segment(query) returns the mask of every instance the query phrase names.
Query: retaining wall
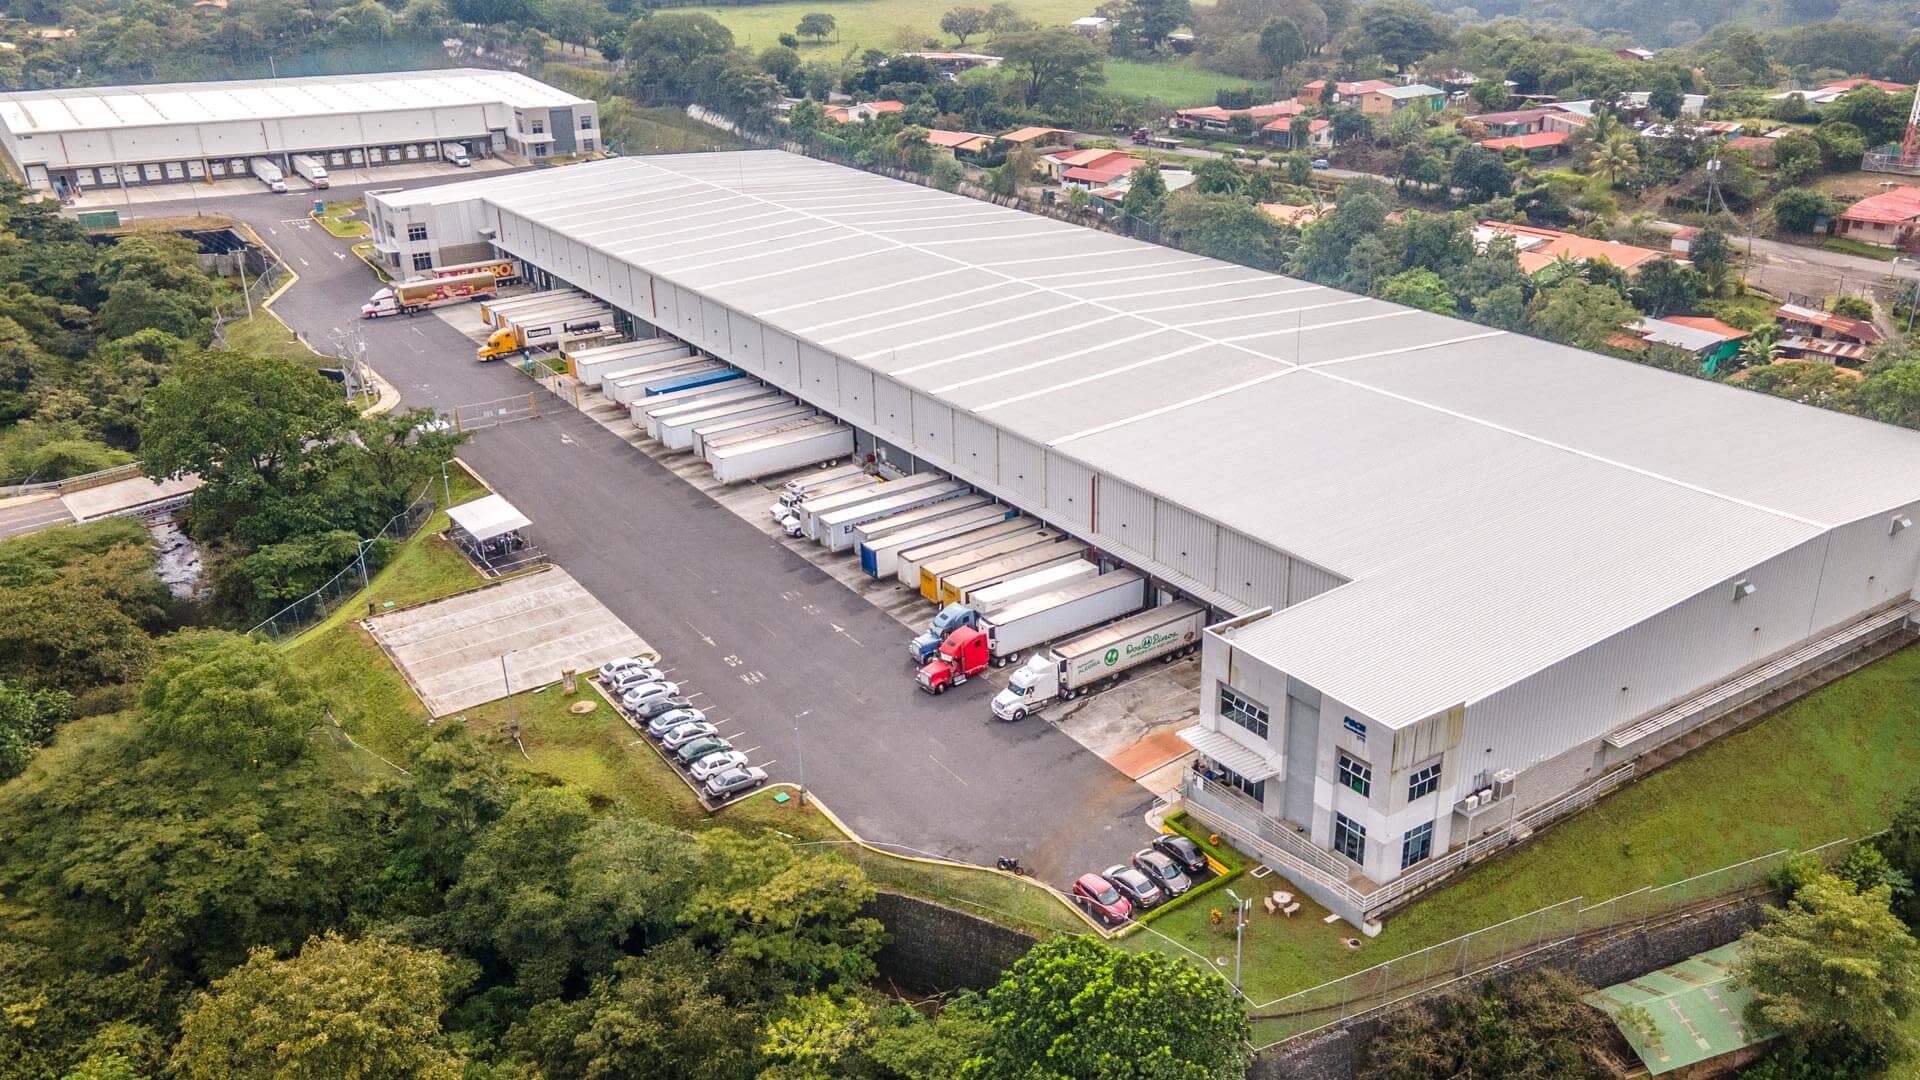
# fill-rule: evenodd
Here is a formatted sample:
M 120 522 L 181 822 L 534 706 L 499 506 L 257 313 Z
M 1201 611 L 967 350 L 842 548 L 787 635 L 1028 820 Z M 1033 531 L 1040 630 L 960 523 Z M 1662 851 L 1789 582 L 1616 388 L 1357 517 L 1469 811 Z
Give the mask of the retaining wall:
M 881 892 L 860 913 L 880 920 L 888 931 L 888 940 L 875 959 L 881 975 L 903 989 L 919 992 L 939 992 L 957 989 L 984 989 L 992 985 L 1037 942 L 1035 938 L 957 909 L 902 894 Z

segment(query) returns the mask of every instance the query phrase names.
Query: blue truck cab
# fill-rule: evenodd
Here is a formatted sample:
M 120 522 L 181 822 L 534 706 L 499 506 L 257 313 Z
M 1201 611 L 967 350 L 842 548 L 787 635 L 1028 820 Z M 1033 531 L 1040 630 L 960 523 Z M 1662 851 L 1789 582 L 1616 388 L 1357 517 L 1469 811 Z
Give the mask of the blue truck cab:
M 923 665 L 937 652 L 949 633 L 960 627 L 977 628 L 980 616 L 973 608 L 961 603 L 952 603 L 943 608 L 933 619 L 927 631 L 916 637 L 909 644 L 910 656 L 915 667 Z

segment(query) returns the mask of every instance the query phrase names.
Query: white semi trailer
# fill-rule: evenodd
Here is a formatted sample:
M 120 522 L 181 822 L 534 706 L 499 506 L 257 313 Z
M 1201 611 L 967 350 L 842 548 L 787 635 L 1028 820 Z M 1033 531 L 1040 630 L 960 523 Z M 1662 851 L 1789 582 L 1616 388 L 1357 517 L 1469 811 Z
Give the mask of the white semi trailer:
M 285 193 L 287 189 L 284 174 L 278 164 L 265 157 L 256 157 L 251 159 L 250 166 L 253 175 L 258 179 L 273 193 Z
M 1022 721 L 1031 712 L 1056 699 L 1070 699 L 1091 691 L 1101 682 L 1117 679 L 1133 668 L 1157 659 L 1167 663 L 1200 648 L 1205 611 L 1198 604 L 1181 600 L 1133 615 L 1036 653 L 1012 675 L 1008 686 L 991 700 L 993 715 L 1004 721 Z
M 749 480 L 852 454 L 854 445 L 854 431 L 850 426 L 828 421 L 715 450 L 709 456 L 716 478 L 727 483 Z
M 304 179 L 316 189 L 326 189 L 330 187 L 328 172 L 320 158 L 312 155 L 293 155 L 290 160 L 293 171 Z

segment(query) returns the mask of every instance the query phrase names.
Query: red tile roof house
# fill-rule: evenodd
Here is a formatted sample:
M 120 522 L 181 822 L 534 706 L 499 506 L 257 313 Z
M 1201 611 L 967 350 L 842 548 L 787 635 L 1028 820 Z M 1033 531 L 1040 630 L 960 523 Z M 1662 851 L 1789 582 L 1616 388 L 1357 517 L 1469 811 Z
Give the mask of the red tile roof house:
M 1365 93 L 1393 88 L 1397 84 L 1383 80 L 1372 79 L 1353 82 L 1339 82 L 1335 84 L 1334 104 L 1352 102 Z M 1302 86 L 1295 97 L 1298 102 L 1307 106 L 1317 106 L 1322 104 L 1322 96 L 1327 86 L 1326 79 L 1316 79 Z
M 1182 109 L 1176 111 L 1170 122 L 1170 127 L 1176 129 L 1224 132 L 1230 130 L 1233 116 L 1247 115 L 1257 129 L 1270 120 L 1297 115 L 1305 111 L 1307 106 L 1297 101 L 1279 101 L 1247 108 L 1229 109 L 1213 106 Z
M 1565 131 L 1539 131 L 1528 134 L 1485 139 L 1478 141 L 1476 145 L 1498 152 L 1511 148 L 1518 149 L 1531 155 L 1550 156 L 1562 152 L 1572 135 Z
M 1920 188 L 1897 187 L 1854 203 L 1839 215 L 1836 234 L 1847 239 L 1906 250 L 1915 250 L 1915 229 L 1920 226 Z
M 1285 149 L 1292 149 L 1294 116 L 1285 116 L 1263 125 L 1261 131 L 1263 139 Z M 1333 144 L 1331 121 L 1324 119 L 1311 119 L 1308 126 L 1307 149 L 1329 149 Z
M 994 143 L 994 137 L 975 133 L 937 129 L 928 129 L 927 141 L 930 145 L 953 151 L 956 155 L 965 154 L 971 155 L 983 153 Z
M 1068 172 L 1078 169 L 1096 170 L 1112 162 L 1123 172 L 1129 171 L 1140 162 L 1134 159 L 1125 150 L 1097 149 L 1071 150 L 1045 155 L 1040 160 L 1039 165 L 1049 178 L 1058 181 L 1066 180 Z

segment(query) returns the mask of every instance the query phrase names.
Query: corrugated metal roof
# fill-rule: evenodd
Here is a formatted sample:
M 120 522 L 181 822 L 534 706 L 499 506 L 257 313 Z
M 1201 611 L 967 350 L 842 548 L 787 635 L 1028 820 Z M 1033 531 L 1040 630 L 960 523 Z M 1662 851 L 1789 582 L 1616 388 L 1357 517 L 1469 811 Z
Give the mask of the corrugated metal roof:
M 412 72 L 25 91 L 0 94 L 0 123 L 15 134 L 42 134 L 164 125 L 267 119 L 491 103 L 515 107 L 541 107 L 583 104 L 585 100 L 517 73 L 479 69 L 450 69 Z
M 1238 632 L 1236 643 L 1385 725 L 1410 722 L 1503 688 L 1831 528 L 1920 499 L 1920 433 L 1860 420 L 774 151 L 632 159 L 433 188 L 432 200 L 484 199 L 946 402 L 980 419 L 1353 581 Z

